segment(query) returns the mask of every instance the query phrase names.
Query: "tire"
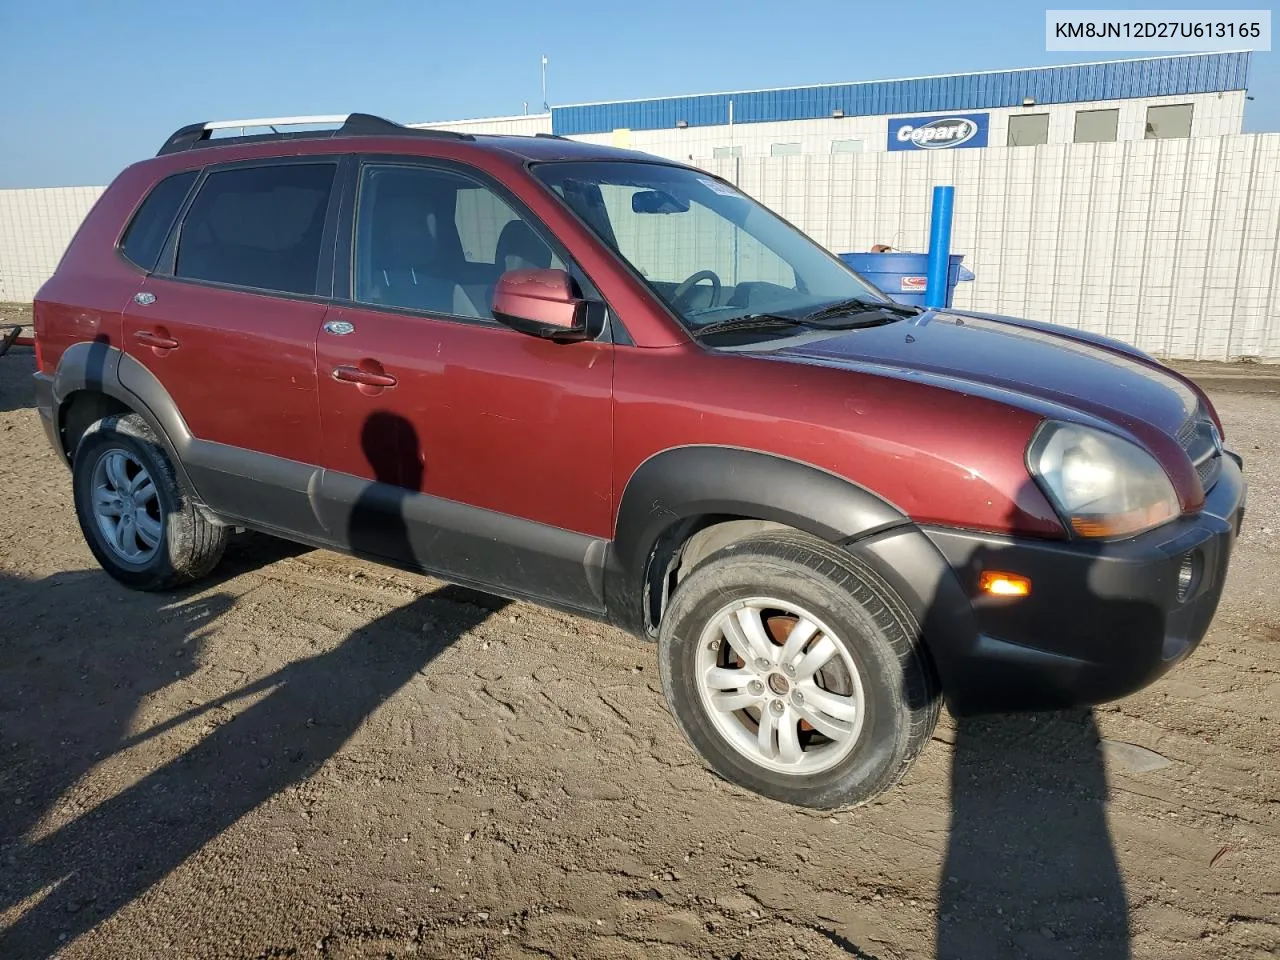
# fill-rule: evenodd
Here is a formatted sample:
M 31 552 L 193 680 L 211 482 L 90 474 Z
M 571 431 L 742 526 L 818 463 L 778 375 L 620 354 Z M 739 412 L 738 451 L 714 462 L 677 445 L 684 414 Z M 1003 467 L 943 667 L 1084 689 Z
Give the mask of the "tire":
M 72 472 L 73 494 L 77 518 L 88 546 L 103 569 L 116 580 L 132 588 L 147 591 L 165 591 L 200 579 L 210 573 L 221 559 L 229 534 L 228 528 L 211 523 L 194 507 L 157 437 L 143 419 L 135 414 L 110 415 L 90 425 L 75 448 Z M 151 484 L 138 483 L 144 471 Z M 131 495 L 127 490 L 136 482 L 137 490 Z M 143 502 L 121 506 L 140 497 Z
M 941 707 L 939 685 L 919 635 L 919 625 L 895 592 L 869 568 L 840 549 L 800 533 L 778 532 L 735 541 L 698 564 L 678 585 L 664 614 L 659 630 L 659 666 L 666 699 L 684 736 L 719 776 L 749 790 L 792 805 L 822 809 L 860 806 L 885 792 L 901 779 L 932 735 Z M 754 644 L 765 644 L 765 656 L 750 670 L 739 649 L 745 642 L 752 651 L 752 624 L 760 622 Z M 781 644 L 798 630 L 793 649 Z

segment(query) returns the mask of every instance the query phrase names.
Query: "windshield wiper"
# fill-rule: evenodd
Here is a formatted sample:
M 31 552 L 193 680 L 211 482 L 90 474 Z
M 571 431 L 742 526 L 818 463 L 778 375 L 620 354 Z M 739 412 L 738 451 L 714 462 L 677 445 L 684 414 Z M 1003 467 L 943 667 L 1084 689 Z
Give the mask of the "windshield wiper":
M 922 312 L 920 308 L 888 301 L 878 301 L 861 298 L 852 298 L 836 302 L 804 316 L 800 319 L 806 322 L 811 322 L 851 313 L 888 313 L 903 316 L 915 316 Z
M 827 330 L 852 329 L 889 323 L 900 317 L 915 316 L 922 312 L 919 308 L 892 302 L 882 302 L 860 298 L 851 298 L 834 303 L 807 314 L 796 316 L 771 313 L 755 313 L 726 319 L 695 329 L 692 335 L 700 337 L 716 333 L 771 329 L 794 326 L 804 326 Z M 856 322 L 844 321 L 832 322 L 849 315 L 869 317 Z
M 693 330 L 693 336 L 700 337 L 715 333 L 771 329 L 805 325 L 807 319 L 800 319 L 777 314 L 750 314 L 711 323 Z

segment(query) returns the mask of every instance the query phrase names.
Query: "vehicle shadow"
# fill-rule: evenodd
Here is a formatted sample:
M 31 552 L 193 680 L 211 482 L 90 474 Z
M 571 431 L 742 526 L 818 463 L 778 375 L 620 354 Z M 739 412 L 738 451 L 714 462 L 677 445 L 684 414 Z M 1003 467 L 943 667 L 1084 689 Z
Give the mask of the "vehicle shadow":
M 91 573 L 36 583 L 5 581 L 0 588 L 15 608 L 29 611 L 28 620 L 4 640 L 5 661 L 20 669 L 0 671 L 0 703 L 17 705 L 17 735 L 6 732 L 4 749 L 18 741 L 0 779 L 0 803 L 6 811 L 32 809 L 4 832 L 0 877 L 0 914 L 10 910 L 11 924 L 0 933 L 0 958 L 45 957 L 127 906 L 233 824 L 283 790 L 309 777 L 341 748 L 366 719 L 456 639 L 488 618 L 504 601 L 452 586 L 438 589 L 355 630 L 333 649 L 290 663 L 275 672 L 127 737 L 126 733 L 143 697 L 173 680 L 173 649 L 183 649 L 183 666 L 189 671 L 205 625 L 230 614 L 231 598 L 220 594 L 183 605 L 166 621 L 162 600 L 134 601 L 124 619 L 149 655 L 137 657 L 124 645 L 112 653 L 116 676 L 96 685 L 97 699 L 83 698 L 78 687 L 87 664 L 97 663 L 92 642 L 79 636 L 86 628 L 58 609 L 58 594 L 83 588 Z M 100 759 L 201 721 L 203 736 L 185 752 L 63 825 L 33 836 L 31 827 L 64 800 L 68 786 Z M 77 712 L 85 743 L 76 745 L 83 758 L 63 771 L 67 719 Z M 159 623 L 155 633 L 137 608 L 150 601 Z M 351 521 L 355 540 L 365 506 L 357 503 Z M 67 652 L 52 662 L 44 651 L 50 647 Z M 377 508 L 385 516 L 385 493 Z
M 1107 783 L 1092 710 L 963 718 L 957 721 L 951 776 L 951 813 L 947 852 L 940 880 L 937 926 L 938 960 L 1088 957 L 1092 960 L 1118 960 L 1129 957 L 1128 901 L 1106 821 Z
M 1126 960 L 1130 955 L 1129 905 L 1107 822 L 1108 787 L 1099 731 L 1091 708 L 955 717 L 955 739 L 950 777 L 951 808 L 947 850 L 940 878 L 936 927 L 938 960 L 999 960 L 1088 957 L 1092 960 Z M 1061 572 L 1072 582 L 1041 585 L 1071 597 L 1081 607 L 1058 603 L 1026 604 L 1021 598 L 984 598 L 977 603 L 1029 611 L 1017 617 L 1017 636 L 1063 636 L 1065 618 L 1087 604 L 1089 625 L 1109 624 L 1102 637 L 1080 636 L 1085 642 L 1120 643 L 1161 615 L 1152 605 L 1122 594 L 1106 595 L 1097 555 Z M 983 570 L 1020 572 L 1008 549 L 985 545 L 974 552 L 959 577 L 970 596 L 978 595 L 978 577 Z M 1020 674 L 1014 669 L 987 682 L 1016 698 Z M 983 619 L 988 631 L 1003 621 Z
M 260 571 L 278 562 L 313 552 L 311 547 L 252 530 L 245 530 L 234 534 L 229 540 L 225 553 L 216 570 L 215 576 L 221 580 L 228 580 L 242 574 Z
M 9 352 L 0 357 L 0 414 L 23 409 L 33 409 L 35 405 L 35 386 L 33 378 L 36 369 L 34 353 L 30 347 L 13 346 Z
M 116 753 L 140 705 L 156 692 L 191 675 L 202 653 L 204 635 L 233 605 L 233 597 L 221 592 L 194 598 L 164 598 L 128 591 L 99 572 L 62 573 L 38 580 L 24 580 L 0 573 L 0 778 L 0 911 L 45 885 L 30 886 L 23 878 L 31 856 L 24 837 L 77 802 L 69 792 L 91 769 Z

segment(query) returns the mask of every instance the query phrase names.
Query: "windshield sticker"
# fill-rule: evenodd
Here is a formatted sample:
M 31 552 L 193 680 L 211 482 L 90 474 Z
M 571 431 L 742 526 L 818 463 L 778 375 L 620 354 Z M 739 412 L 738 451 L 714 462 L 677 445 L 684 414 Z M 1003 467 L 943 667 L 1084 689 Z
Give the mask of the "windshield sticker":
M 718 195 L 734 197 L 741 196 L 738 190 L 729 185 L 713 179 L 698 176 L 697 180 Z

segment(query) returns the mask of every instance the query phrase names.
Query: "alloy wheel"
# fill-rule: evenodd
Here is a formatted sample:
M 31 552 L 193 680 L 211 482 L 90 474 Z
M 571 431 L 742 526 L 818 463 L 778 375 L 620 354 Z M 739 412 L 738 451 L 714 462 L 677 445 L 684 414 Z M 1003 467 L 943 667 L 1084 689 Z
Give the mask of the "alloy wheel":
M 163 537 L 164 521 L 157 488 L 146 467 L 129 451 L 116 447 L 106 450 L 100 455 L 93 469 L 91 491 L 94 518 L 108 548 L 121 559 L 131 564 L 142 565 L 150 561 L 159 548 Z
M 845 642 L 817 616 L 799 606 L 773 598 L 752 598 L 728 604 L 710 619 L 700 639 L 696 667 L 696 683 L 703 706 L 718 731 L 735 750 L 758 766 L 793 775 L 808 775 L 828 769 L 849 755 L 858 741 L 867 710 L 861 676 Z

